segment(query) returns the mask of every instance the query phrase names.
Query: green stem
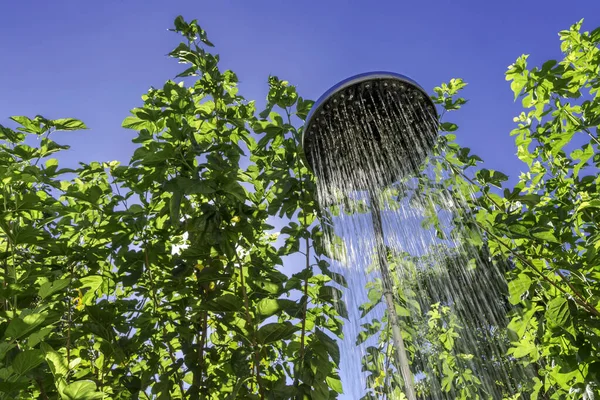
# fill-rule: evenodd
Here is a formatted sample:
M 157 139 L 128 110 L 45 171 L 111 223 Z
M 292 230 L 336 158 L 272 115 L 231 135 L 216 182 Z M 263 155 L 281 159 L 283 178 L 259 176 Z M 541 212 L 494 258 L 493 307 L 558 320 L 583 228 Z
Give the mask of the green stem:
M 388 324 L 391 325 L 393 341 L 396 347 L 395 355 L 398 369 L 399 369 L 404 380 L 404 391 L 408 400 L 416 400 L 416 396 L 414 386 L 414 379 L 411 371 L 407 352 L 405 346 L 400 327 L 400 322 L 396 313 L 393 292 L 393 281 L 390 275 L 387 259 L 387 248 L 384 243 L 383 230 L 380 210 L 377 198 L 374 193 L 370 193 L 371 212 L 377 252 L 379 267 L 381 275 L 383 291 L 383 295 L 387 308 Z
M 388 372 L 391 359 L 390 352 L 389 353 L 391 342 L 392 344 L 392 340 L 390 336 L 390 331 L 391 325 L 388 320 L 386 338 L 387 344 L 385 354 L 386 359 L 385 370 L 384 370 L 386 375 L 384 383 L 384 388 L 385 392 L 383 400 L 387 400 L 388 397 L 387 394 L 389 390 L 389 379 L 391 375 Z
M 302 324 L 300 341 L 299 358 L 300 365 L 304 365 L 304 361 L 306 344 L 306 329 L 307 313 L 309 301 L 308 288 L 309 290 L 309 278 L 307 274 L 303 289 L 303 294 L 304 302 L 302 306 Z M 301 139 L 298 134 L 298 132 L 292 125 L 290 108 L 285 108 L 287 118 L 296 146 L 296 165 L 298 178 L 300 185 L 300 197 L 302 200 L 306 196 L 304 181 L 305 177 L 302 173 L 302 167 L 301 160 L 299 156 L 301 151 L 299 144 Z M 303 228 L 307 231 L 307 236 L 305 239 L 306 253 L 304 254 L 305 260 L 305 271 L 308 272 L 311 270 L 310 259 L 310 243 L 309 226 L 306 214 L 309 210 L 304 208 Z M 298 386 L 299 380 L 298 376 L 295 375 L 294 386 Z
M 72 301 L 69 300 L 67 307 L 67 330 L 66 347 L 67 365 L 70 369 L 70 358 L 71 336 L 72 314 Z M 72 289 L 73 278 L 74 270 L 74 263 L 71 263 L 69 267 L 69 291 L 73 290 Z
M 144 247 L 145 261 L 146 270 L 147 270 L 151 286 L 151 294 L 153 301 L 153 306 L 155 315 L 157 314 L 158 306 L 158 300 L 156 296 L 156 286 L 154 282 L 150 265 L 148 251 L 148 243 L 146 242 Z M 183 385 L 183 381 L 179 373 L 179 369 L 177 369 L 174 374 L 181 394 L 182 399 L 185 399 L 185 391 Z M 170 342 L 166 342 L 166 346 L 169 357 L 174 367 L 176 364 L 177 360 Z M 167 335 L 166 326 L 162 325 L 159 320 L 159 324 L 161 324 L 161 331 L 164 339 Z
M 501 238 L 494 234 L 479 223 L 476 224 L 488 234 L 496 238 L 497 242 L 501 245 L 538 275 L 552 286 L 569 297 L 571 294 L 551 280 L 535 267 L 531 262 L 501 241 Z M 574 301 L 585 309 L 596 316 L 600 317 L 600 312 L 592 305 L 583 300 L 577 291 L 574 291 Z M 558 273 L 559 277 L 569 285 L 573 289 L 565 279 L 566 279 L 562 274 Z
M 260 350 L 256 340 L 254 326 L 250 312 L 249 300 L 245 284 L 243 264 L 236 249 L 235 253 L 239 268 L 240 278 L 240 284 L 244 301 L 246 321 L 251 338 L 252 344 L 255 350 L 254 355 L 255 370 L 257 383 L 261 400 L 265 400 L 265 396 L 262 381 L 260 374 Z

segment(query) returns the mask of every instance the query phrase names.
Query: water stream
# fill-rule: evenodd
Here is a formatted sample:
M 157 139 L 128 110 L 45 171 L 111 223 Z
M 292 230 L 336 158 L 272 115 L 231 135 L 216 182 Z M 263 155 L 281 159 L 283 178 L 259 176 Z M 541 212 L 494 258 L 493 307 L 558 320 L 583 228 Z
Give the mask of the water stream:
M 511 265 L 506 261 L 490 259 L 484 246 L 476 246 L 477 238 L 484 236 L 469 224 L 467 201 L 472 192 L 462 196 L 456 188 L 444 184 L 453 172 L 445 166 L 445 149 L 439 145 L 433 153 L 429 151 L 436 142 L 436 117 L 413 92 L 401 98 L 415 101 L 399 101 L 397 95 L 382 87 L 342 100 L 321 115 L 319 143 L 313 147 L 313 166 L 318 179 L 318 197 L 321 207 L 331 214 L 335 225 L 329 238 L 332 245 L 337 237 L 343 239 L 343 251 L 336 250 L 337 265 L 348 277 L 349 287 L 344 294 L 350 313 L 341 350 L 345 399 L 503 399 L 519 393 L 519 383 L 531 379 L 532 371 L 523 369 L 506 354 L 508 342 L 506 329 L 510 308 L 503 271 Z M 401 373 L 402 357 L 408 360 L 408 372 Z M 386 293 L 390 294 L 396 321 L 385 298 Z M 394 336 L 395 326 L 401 335 L 401 344 Z

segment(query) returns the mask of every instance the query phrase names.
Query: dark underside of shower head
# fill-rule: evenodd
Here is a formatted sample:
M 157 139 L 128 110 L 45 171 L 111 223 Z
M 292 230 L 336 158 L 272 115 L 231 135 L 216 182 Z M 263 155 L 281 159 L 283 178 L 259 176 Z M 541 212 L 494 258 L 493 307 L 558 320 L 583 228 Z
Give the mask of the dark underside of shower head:
M 409 79 L 396 74 L 367 75 L 330 89 L 313 107 L 305 126 L 303 145 L 306 160 L 321 182 L 333 187 L 342 187 L 346 190 L 359 190 L 387 186 L 418 170 L 435 145 L 437 134 L 437 112 L 433 103 L 425 91 Z

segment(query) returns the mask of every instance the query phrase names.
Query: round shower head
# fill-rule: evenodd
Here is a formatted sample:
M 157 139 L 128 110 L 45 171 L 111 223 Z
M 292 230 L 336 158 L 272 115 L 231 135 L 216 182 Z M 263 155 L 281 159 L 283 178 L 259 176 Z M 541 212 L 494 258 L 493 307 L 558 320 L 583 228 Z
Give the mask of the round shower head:
M 390 185 L 408 174 L 414 173 L 421 165 L 434 146 L 438 127 L 437 112 L 434 104 L 424 89 L 408 77 L 391 72 L 372 72 L 354 76 L 339 83 L 323 94 L 313 106 L 307 118 L 302 139 L 306 160 L 321 182 L 330 187 L 337 187 L 346 190 L 359 190 Z

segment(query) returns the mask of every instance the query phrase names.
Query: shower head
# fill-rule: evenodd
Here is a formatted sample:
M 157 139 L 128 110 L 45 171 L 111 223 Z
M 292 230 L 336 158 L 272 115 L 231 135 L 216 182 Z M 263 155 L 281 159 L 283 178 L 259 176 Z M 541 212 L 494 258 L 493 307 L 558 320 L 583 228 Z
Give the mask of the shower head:
M 387 72 L 371 72 L 350 77 L 334 86 L 322 95 L 312 108 L 306 120 L 302 141 L 306 160 L 320 181 L 330 188 L 338 187 L 344 190 L 362 190 L 374 187 L 385 187 L 418 170 L 435 145 L 438 125 L 436 108 L 429 96 L 416 82 L 403 75 Z

